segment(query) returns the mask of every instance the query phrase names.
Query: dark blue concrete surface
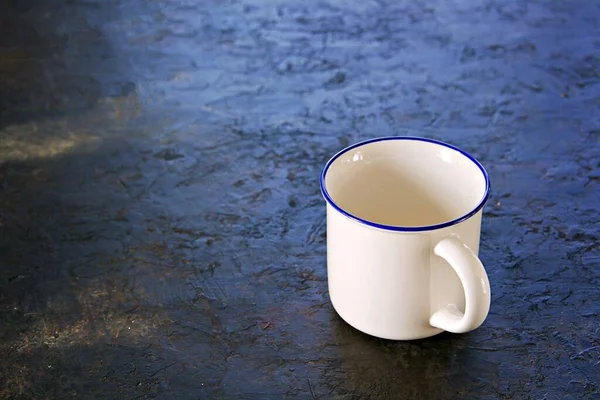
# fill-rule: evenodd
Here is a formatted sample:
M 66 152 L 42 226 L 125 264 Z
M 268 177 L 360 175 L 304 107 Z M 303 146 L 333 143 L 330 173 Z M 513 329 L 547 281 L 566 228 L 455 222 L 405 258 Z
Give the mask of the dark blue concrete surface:
M 600 398 L 600 244 L 600 2 L 590 1 L 464 1 L 138 0 L 1 0 L 0 30 L 0 398 L 47 399 L 94 398 L 103 399 L 272 399 L 285 398 L 562 399 Z M 319 171 L 330 156 L 349 143 L 383 135 L 418 135 L 447 141 L 474 154 L 490 171 L 493 193 L 484 211 L 480 256 L 486 265 L 493 291 L 490 316 L 478 330 L 464 335 L 443 334 L 431 339 L 406 343 L 377 340 L 349 328 L 333 311 L 327 294 L 324 204 L 318 186 Z

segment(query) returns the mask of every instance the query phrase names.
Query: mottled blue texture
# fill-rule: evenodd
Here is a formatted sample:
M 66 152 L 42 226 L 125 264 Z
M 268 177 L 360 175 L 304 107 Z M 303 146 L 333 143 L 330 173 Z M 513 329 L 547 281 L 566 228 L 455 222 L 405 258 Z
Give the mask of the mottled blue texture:
M 3 0 L 0 25 L 0 398 L 193 399 L 365 398 L 482 399 L 574 399 L 599 397 L 600 373 L 600 211 L 600 1 L 321 0 L 202 0 Z M 445 334 L 426 340 L 406 343 L 377 340 L 349 328 L 333 311 L 326 291 L 325 204 L 319 190 L 319 175 L 325 162 L 341 148 L 361 140 L 388 135 L 424 136 L 457 145 L 481 161 L 489 173 L 494 190 L 484 210 L 480 255 L 487 268 L 493 292 L 490 316 L 478 330 L 464 335 Z

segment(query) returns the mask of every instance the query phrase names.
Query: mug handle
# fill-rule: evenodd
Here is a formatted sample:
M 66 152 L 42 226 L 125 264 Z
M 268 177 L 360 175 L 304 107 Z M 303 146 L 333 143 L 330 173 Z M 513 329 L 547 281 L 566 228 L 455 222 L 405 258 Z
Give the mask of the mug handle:
M 483 323 L 489 311 L 491 299 L 491 292 L 488 277 L 482 264 L 476 254 L 456 237 L 451 236 L 443 239 L 434 246 L 433 253 L 444 259 L 456 272 L 462 283 L 465 295 L 465 312 L 463 313 L 454 306 L 450 304 L 435 312 L 430 318 L 429 323 L 434 327 L 453 333 L 464 333 L 475 329 Z

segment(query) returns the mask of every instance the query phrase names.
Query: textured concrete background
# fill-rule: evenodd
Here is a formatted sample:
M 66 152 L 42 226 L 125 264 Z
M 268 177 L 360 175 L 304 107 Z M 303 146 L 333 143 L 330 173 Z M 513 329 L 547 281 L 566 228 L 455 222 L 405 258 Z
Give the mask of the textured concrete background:
M 0 398 L 47 399 L 171 399 L 360 398 L 561 399 L 600 398 L 600 251 L 598 227 L 600 220 L 600 3 L 595 1 L 450 1 L 154 0 L 0 0 L 0 381 Z M 494 192 L 484 212 L 481 252 L 493 289 L 491 313 L 482 327 L 466 335 L 444 334 L 427 340 L 404 343 L 374 339 L 349 328 L 334 312 L 327 296 L 324 204 L 318 189 L 318 174 L 328 157 L 350 143 L 379 135 L 422 135 L 450 142 L 474 154 L 490 172 Z

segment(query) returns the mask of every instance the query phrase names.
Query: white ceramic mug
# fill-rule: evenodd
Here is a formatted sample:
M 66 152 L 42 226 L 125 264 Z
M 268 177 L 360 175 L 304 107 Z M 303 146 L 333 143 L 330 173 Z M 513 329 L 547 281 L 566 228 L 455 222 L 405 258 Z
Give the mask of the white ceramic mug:
M 490 186 L 488 174 L 480 163 L 467 153 L 451 145 L 430 139 L 411 137 L 383 137 L 354 144 L 336 154 L 325 165 L 320 179 L 321 190 L 327 204 L 327 272 L 330 299 L 337 313 L 350 325 L 368 334 L 386 339 L 405 340 L 424 338 L 444 331 L 463 333 L 479 327 L 488 315 L 491 296 L 488 278 L 478 255 L 482 209 L 489 196 Z

